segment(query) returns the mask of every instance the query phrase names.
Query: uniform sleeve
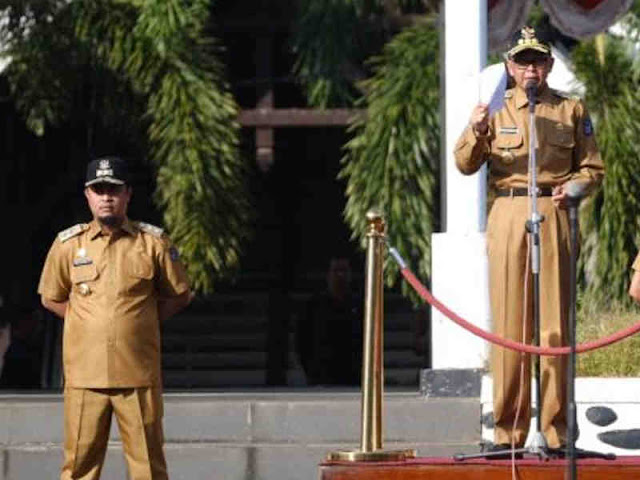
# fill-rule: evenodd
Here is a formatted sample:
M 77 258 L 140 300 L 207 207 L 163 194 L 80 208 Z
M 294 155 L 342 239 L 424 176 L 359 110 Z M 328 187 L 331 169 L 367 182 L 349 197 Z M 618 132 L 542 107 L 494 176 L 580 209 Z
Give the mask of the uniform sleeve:
M 454 148 L 454 155 L 457 167 L 462 174 L 469 175 L 475 173 L 481 167 L 488 157 L 490 150 L 490 132 L 486 135 L 480 136 L 476 136 L 471 126 L 467 126 L 459 138 Z
M 162 297 L 171 297 L 180 295 L 189 290 L 189 283 L 185 268 L 179 256 L 178 250 L 172 244 L 167 237 L 162 237 L 161 250 L 158 254 L 159 276 L 158 274 L 157 284 L 159 292 Z
M 583 102 L 580 100 L 576 106 L 575 115 L 575 139 L 576 139 L 574 152 L 573 165 L 574 172 L 569 181 L 576 181 L 586 185 L 588 191 L 591 192 L 600 184 L 604 175 L 604 165 L 596 142 L 594 129 L 589 115 Z
M 62 243 L 56 239 L 52 245 L 49 251 L 42 271 L 38 288 L 38 293 L 45 298 L 60 302 L 68 300 L 71 289 L 69 263 L 64 253 L 64 249 Z
M 640 271 L 640 252 L 639 252 L 636 257 L 632 265 L 632 269 L 635 271 Z

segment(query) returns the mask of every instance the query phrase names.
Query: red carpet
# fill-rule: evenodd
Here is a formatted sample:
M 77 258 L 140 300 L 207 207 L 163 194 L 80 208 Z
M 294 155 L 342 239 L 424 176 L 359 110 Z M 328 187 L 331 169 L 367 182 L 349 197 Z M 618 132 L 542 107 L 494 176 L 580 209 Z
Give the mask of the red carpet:
M 496 480 L 512 480 L 512 466 L 510 460 L 496 460 L 478 459 L 459 461 L 446 457 L 424 457 L 400 462 L 326 462 L 320 465 L 320 480 L 473 480 L 487 479 Z M 577 479 L 582 480 L 640 480 L 640 457 L 621 456 L 613 460 L 591 459 L 577 459 Z M 566 478 L 567 460 L 541 460 L 534 457 L 515 461 L 518 480 L 558 480 Z

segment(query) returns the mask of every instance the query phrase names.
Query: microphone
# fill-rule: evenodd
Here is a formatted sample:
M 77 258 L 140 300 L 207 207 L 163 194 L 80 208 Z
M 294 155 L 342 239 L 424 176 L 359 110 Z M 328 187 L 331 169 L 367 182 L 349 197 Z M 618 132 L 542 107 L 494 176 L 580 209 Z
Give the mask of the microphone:
M 581 182 L 573 181 L 569 181 L 563 186 L 563 190 L 571 202 L 579 203 L 587 194 L 587 188 L 585 184 Z
M 575 181 L 569 181 L 564 184 L 563 189 L 567 196 L 567 205 L 568 207 L 570 224 L 573 225 L 578 222 L 578 207 L 582 199 L 587 195 L 588 191 L 587 186 L 583 183 Z
M 537 91 L 537 83 L 533 80 L 529 80 L 525 85 L 525 90 L 529 105 L 529 109 L 532 113 L 535 107 Z

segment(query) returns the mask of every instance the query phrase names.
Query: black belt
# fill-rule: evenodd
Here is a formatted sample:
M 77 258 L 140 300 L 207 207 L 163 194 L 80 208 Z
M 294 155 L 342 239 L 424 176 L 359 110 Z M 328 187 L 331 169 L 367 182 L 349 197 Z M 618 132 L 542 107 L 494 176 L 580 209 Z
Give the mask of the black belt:
M 528 188 L 512 188 L 510 189 L 505 189 L 497 190 L 497 197 L 511 197 L 528 196 Z M 537 197 L 548 197 L 553 195 L 553 187 L 538 187 L 538 192 Z

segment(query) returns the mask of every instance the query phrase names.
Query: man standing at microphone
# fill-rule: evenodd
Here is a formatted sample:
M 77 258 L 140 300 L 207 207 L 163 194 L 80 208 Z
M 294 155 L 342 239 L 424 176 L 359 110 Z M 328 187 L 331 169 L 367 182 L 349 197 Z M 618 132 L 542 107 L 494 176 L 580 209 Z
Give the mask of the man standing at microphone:
M 546 83 L 553 64 L 550 45 L 530 27 L 525 27 L 515 35 L 506 56 L 506 67 L 516 86 L 505 91 L 504 106 L 490 118 L 487 104 L 479 104 L 473 109 L 469 124 L 455 146 L 456 165 L 463 174 L 472 175 L 486 162 L 488 166 L 490 188 L 495 191 L 496 198 L 488 218 L 487 234 L 492 322 L 495 333 L 506 338 L 530 343 L 533 337 L 532 293 L 531 271 L 526 223 L 530 213 L 528 190 L 529 134 L 529 99 L 535 101 L 536 150 L 538 190 L 537 208 L 543 219 L 540 230 L 540 346 L 566 346 L 570 283 L 570 228 L 566 209 L 568 196 L 564 186 L 569 182 L 579 184 L 583 192 L 589 192 L 603 179 L 604 167 L 596 143 L 592 124 L 583 102 L 552 89 Z M 523 447 L 528 433 L 531 413 L 530 399 L 531 369 L 528 357 L 522 361 L 519 353 L 495 346 L 492 351 L 493 393 L 495 430 L 493 451 L 508 451 L 513 443 L 516 448 Z M 566 443 L 566 357 L 541 357 L 541 430 L 550 448 L 562 448 Z

